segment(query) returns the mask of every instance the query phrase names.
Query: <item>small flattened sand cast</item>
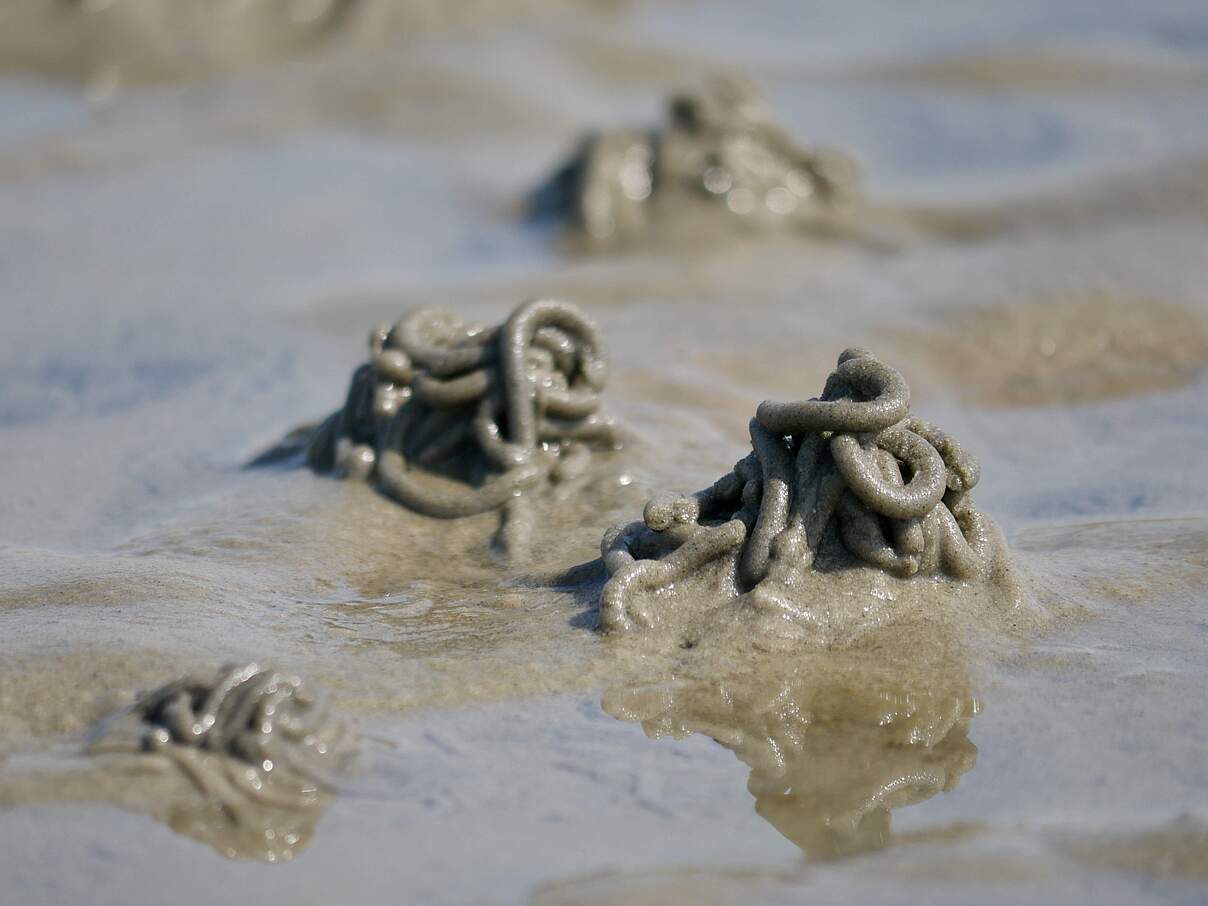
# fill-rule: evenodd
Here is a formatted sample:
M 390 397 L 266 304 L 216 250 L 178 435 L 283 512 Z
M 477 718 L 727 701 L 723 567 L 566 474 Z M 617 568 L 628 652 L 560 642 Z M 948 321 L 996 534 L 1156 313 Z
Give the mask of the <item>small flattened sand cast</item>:
M 168 817 L 175 828 L 202 838 L 230 856 L 250 856 L 272 861 L 288 858 L 304 841 L 336 788 L 335 778 L 356 749 L 356 735 L 352 727 L 332 715 L 321 697 L 311 691 L 299 677 L 252 664 L 227 665 L 212 673 L 182 678 L 142 695 L 134 705 L 105 721 L 87 753 L 103 758 L 122 759 L 122 767 L 150 775 L 173 773 L 184 777 L 201 796 L 205 809 L 173 807 Z M 158 800 L 146 807 L 154 813 L 162 809 L 164 803 Z
M 763 402 L 749 425 L 753 450 L 712 486 L 692 495 L 658 495 L 645 506 L 644 521 L 609 529 L 600 546 L 609 578 L 600 595 L 600 628 L 614 633 L 681 620 L 677 597 L 742 602 L 773 617 L 778 626 L 794 624 L 829 644 L 851 636 L 861 623 L 889 619 L 895 606 L 905 608 L 910 579 L 946 580 L 951 585 L 1008 583 L 1010 570 L 1004 541 L 996 525 L 975 508 L 970 493 L 979 480 L 979 465 L 954 439 L 910 414 L 908 388 L 901 374 L 861 348 L 844 350 L 820 398 L 797 402 Z
M 532 527 L 525 494 L 544 484 L 566 482 L 585 473 L 594 449 L 616 449 L 621 445 L 615 423 L 601 412 L 601 394 L 607 378 L 607 362 L 598 328 L 572 304 L 542 298 L 520 305 L 499 328 L 467 323 L 444 308 L 422 308 L 409 312 L 391 328 L 379 327 L 370 336 L 371 361 L 355 371 L 345 406 L 321 424 L 310 441 L 306 459 L 313 469 L 376 482 L 383 492 L 413 511 L 436 518 L 459 518 L 496 510 L 504 515 L 498 541 L 507 554 L 523 553 Z
M 825 222 L 856 194 L 857 169 L 850 157 L 832 150 L 801 150 L 775 122 L 767 103 L 754 86 L 743 79 L 718 80 L 700 93 L 675 96 L 669 104 L 669 124 L 662 130 L 617 130 L 587 136 L 570 162 L 533 196 L 533 216 L 563 220 L 592 244 L 637 237 L 658 218 L 678 218 L 684 225 L 700 226 L 700 215 L 719 211 L 730 226 L 768 227 Z
M 954 787 L 975 764 L 978 751 L 967 735 L 978 707 L 960 670 L 950 670 L 927 681 L 903 680 L 894 669 L 841 669 L 819 664 L 764 664 L 713 680 L 684 680 L 614 689 L 604 696 L 603 709 L 618 719 L 639 722 L 652 739 L 704 734 L 729 749 L 751 769 L 748 785 L 757 813 L 813 859 L 830 859 L 882 848 L 891 843 L 891 810 L 919 803 Z

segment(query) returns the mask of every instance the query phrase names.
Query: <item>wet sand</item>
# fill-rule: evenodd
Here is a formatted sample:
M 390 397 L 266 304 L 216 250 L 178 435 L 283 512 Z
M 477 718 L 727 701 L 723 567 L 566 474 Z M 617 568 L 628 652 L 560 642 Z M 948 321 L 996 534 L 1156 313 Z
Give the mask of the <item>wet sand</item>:
M 769 1 L 754 18 L 715 4 L 665 4 L 424 31 L 381 48 L 347 38 L 286 61 L 96 96 L 66 78 L 17 73 L 0 78 L 0 445 L 8 455 L 0 479 L 0 877 L 14 902 L 365 902 L 591 904 L 786 902 L 1202 902 L 1203 821 L 1208 820 L 1205 582 L 1208 573 L 1207 232 L 1204 20 L 1193 3 L 1106 15 L 1093 4 L 970 7 L 931 16 L 859 7 L 802 21 L 795 5 Z M 599 537 L 611 523 L 634 520 L 654 492 L 705 488 L 750 448 L 745 427 L 760 400 L 814 395 L 845 346 L 873 348 L 912 384 L 912 411 L 950 432 L 982 462 L 977 505 L 1002 525 L 1038 620 L 886 627 L 855 652 L 800 652 L 771 666 L 594 633 Z M 532 294 L 566 296 L 600 323 L 614 360 L 606 404 L 637 439 L 582 496 L 552 510 L 531 565 L 510 570 L 489 554 L 494 516 L 440 523 L 406 512 L 369 488 L 286 467 L 248 470 L 244 464 L 290 429 L 339 405 L 369 328 L 416 304 L 439 304 L 491 323 Z M 690 236 L 592 256 L 571 255 L 551 232 L 519 224 L 524 195 L 564 156 L 582 127 L 651 122 L 665 93 L 724 65 L 753 74 L 792 134 L 849 149 L 864 165 L 868 206 L 839 232 Z M 165 815 L 158 798 L 78 755 L 95 721 L 178 672 L 264 657 L 299 671 L 361 725 L 361 758 L 284 865 L 201 829 L 194 804 Z M 782 779 L 831 777 L 826 793 L 776 796 Z M 869 729 L 884 701 L 906 738 Z M 886 24 L 874 41 L 857 26 L 872 16 Z

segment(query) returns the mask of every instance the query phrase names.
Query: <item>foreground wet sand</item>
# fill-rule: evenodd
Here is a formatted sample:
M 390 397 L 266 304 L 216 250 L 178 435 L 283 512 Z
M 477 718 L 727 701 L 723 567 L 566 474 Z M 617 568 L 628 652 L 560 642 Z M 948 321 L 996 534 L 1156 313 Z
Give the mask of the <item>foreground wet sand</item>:
M 675 5 L 412 38 L 403 54 L 321 52 L 289 64 L 131 92 L 92 108 L 68 82 L 0 81 L 0 222 L 3 382 L 0 547 L 0 875 L 18 902 L 315 901 L 485 903 L 981 902 L 1198 902 L 1203 900 L 1207 638 L 1202 617 L 1208 544 L 1205 409 L 1208 205 L 1203 194 L 1202 55 L 1161 28 L 1104 20 L 1101 44 L 1037 7 L 898 31 L 900 46 L 862 46 L 843 17 L 817 26 L 804 48 L 707 4 L 689 19 Z M 595 634 L 598 540 L 608 524 L 636 519 L 653 492 L 704 488 L 749 448 L 746 425 L 760 400 L 813 395 L 845 346 L 881 349 L 914 388 L 912 410 L 958 437 L 983 465 L 977 505 L 1002 525 L 1039 621 L 887 627 L 856 651 L 802 653 L 764 663 Z M 337 406 L 370 326 L 431 302 L 492 322 L 532 294 L 566 296 L 600 322 L 615 362 L 606 405 L 638 438 L 578 499 L 555 508 L 526 568 L 506 568 L 490 552 L 493 517 L 433 523 L 362 487 L 291 468 L 242 468 L 290 428 Z M 691 237 L 585 257 L 567 254 L 552 234 L 518 225 L 519 203 L 587 125 L 639 123 L 679 81 L 723 62 L 753 73 L 792 129 L 851 149 L 868 173 L 866 212 L 837 233 Z M 264 657 L 301 672 L 361 724 L 362 752 L 339 793 L 271 864 L 169 780 L 139 785 L 78 755 L 95 721 L 178 672 Z M 1012 39 L 1028 29 L 1068 29 L 1043 70 L 1013 64 Z M 920 70 L 913 61 L 940 34 L 957 50 L 949 69 Z M 701 42 L 723 25 L 732 38 L 720 56 Z M 1111 66 L 1143 67 L 1145 79 L 1102 79 Z M 1113 40 L 1133 42 L 1130 60 L 1113 63 Z M 1163 15 L 1192 27 L 1198 14 L 1172 6 Z M 564 74 L 560 93 L 542 90 L 549 71 Z

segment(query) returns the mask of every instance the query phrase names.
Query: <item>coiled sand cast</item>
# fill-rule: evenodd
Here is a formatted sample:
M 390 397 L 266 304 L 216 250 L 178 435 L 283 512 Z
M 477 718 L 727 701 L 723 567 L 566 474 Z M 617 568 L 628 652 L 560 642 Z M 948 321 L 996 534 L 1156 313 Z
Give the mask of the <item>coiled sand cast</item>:
M 506 552 L 522 550 L 531 527 L 524 494 L 544 484 L 566 481 L 585 472 L 592 449 L 618 447 L 616 425 L 599 411 L 608 369 L 599 330 L 576 306 L 544 298 L 522 304 L 498 328 L 468 323 L 446 309 L 429 307 L 412 310 L 392 327 L 379 327 L 370 334 L 370 360 L 355 371 L 345 405 L 316 429 L 306 459 L 314 469 L 372 481 L 386 494 L 413 511 L 437 518 L 457 518 L 501 510 L 503 521 L 498 540 Z
M 904 595 L 908 581 L 928 577 L 966 582 L 990 582 L 1004 578 L 1008 570 L 1003 539 L 995 524 L 976 509 L 970 493 L 980 479 L 977 461 L 942 431 L 910 415 L 909 391 L 901 374 L 862 348 L 844 350 L 819 399 L 762 403 L 750 425 L 752 451 L 710 487 L 691 495 L 658 495 L 645 506 L 644 520 L 608 530 L 600 547 L 609 577 L 600 597 L 600 628 L 613 632 L 652 627 L 677 617 L 676 597 L 689 585 L 699 599 L 739 598 L 766 613 L 815 629 L 832 640 L 859 621 L 875 621 L 873 611 Z M 845 616 L 844 600 L 856 601 Z M 845 574 L 854 579 L 836 583 Z
M 252 664 L 229 664 L 215 671 L 185 677 L 143 694 L 132 707 L 107 719 L 87 751 L 94 756 L 128 759 L 125 765 L 152 777 L 177 771 L 202 798 L 193 805 L 187 797 L 158 795 L 144 805 L 137 789 L 114 797 L 148 809 L 184 832 L 206 840 L 228 856 L 248 855 L 274 862 L 287 857 L 304 844 L 327 801 L 336 790 L 335 778 L 356 749 L 356 735 L 351 726 L 331 714 L 322 697 L 310 690 L 298 676 Z
M 573 157 L 533 196 L 533 216 L 563 221 L 590 243 L 605 243 L 650 235 L 650 228 L 657 220 L 661 235 L 674 223 L 674 231 L 695 237 L 703 215 L 722 214 L 720 222 L 730 226 L 778 227 L 826 222 L 855 197 L 859 169 L 848 155 L 829 149 L 800 147 L 776 121 L 766 100 L 749 80 L 730 78 L 716 80 L 699 92 L 679 94 L 668 102 L 668 123 L 661 129 L 619 129 L 586 135 Z

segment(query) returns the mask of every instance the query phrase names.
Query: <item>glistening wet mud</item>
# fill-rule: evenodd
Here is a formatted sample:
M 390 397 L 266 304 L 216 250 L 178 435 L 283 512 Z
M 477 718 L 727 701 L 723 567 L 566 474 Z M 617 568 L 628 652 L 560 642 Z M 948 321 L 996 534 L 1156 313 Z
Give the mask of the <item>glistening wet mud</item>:
M 1206 809 L 1203 596 L 1206 432 L 1200 326 L 1207 316 L 1203 10 L 1175 0 L 1126 12 L 1088 3 L 902 7 L 851 3 L 800 25 L 800 5 L 773 1 L 750 10 L 710 2 L 524 14 L 467 28 L 414 29 L 379 54 L 373 40 L 318 41 L 286 65 L 217 64 L 221 74 L 136 88 L 25 75 L 0 79 L 0 354 L 4 361 L 0 541 L 0 870 L 7 892 L 33 903 L 223 900 L 452 903 L 1201 902 L 1204 888 L 1194 868 Z M 910 384 L 912 411 L 956 438 L 981 464 L 976 506 L 1000 526 L 1029 599 L 1047 620 L 995 623 L 980 606 L 944 610 L 923 594 L 906 609 L 942 620 L 886 623 L 851 650 L 803 652 L 771 665 L 636 633 L 613 639 L 596 632 L 600 536 L 665 491 L 707 488 L 751 450 L 748 423 L 763 399 L 803 400 L 818 392 L 845 347 L 872 348 Z M 523 567 L 490 556 L 496 514 L 433 521 L 360 484 L 244 464 L 295 426 L 339 406 L 370 326 L 432 304 L 491 325 L 534 296 L 569 300 L 596 322 L 613 358 L 606 409 L 637 438 L 613 471 L 551 507 Z M 795 144 L 824 139 L 860 161 L 865 202 L 831 234 L 706 226 L 605 254 L 572 255 L 552 231 L 522 224 L 526 192 L 550 174 L 586 128 L 658 122 L 662 101 L 724 70 L 752 77 Z M 92 725 L 165 681 L 232 661 L 280 663 L 328 693 L 335 713 L 360 726 L 360 754 L 332 798 L 297 835 L 287 864 L 228 858 L 188 835 L 184 815 L 222 816 L 171 772 L 132 787 L 119 772 L 76 759 Z M 183 795 L 178 835 L 161 807 Z M 90 72 L 85 53 L 55 71 Z

